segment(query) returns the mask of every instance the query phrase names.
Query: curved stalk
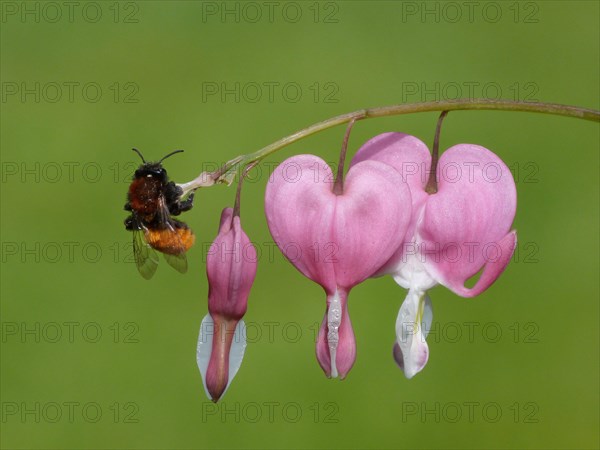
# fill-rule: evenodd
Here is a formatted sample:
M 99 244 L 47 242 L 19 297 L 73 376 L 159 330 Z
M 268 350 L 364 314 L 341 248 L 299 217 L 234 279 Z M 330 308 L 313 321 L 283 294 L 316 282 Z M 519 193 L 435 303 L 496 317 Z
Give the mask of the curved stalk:
M 198 188 L 212 185 L 218 182 L 230 182 L 232 173 L 240 167 L 263 159 L 267 156 L 295 142 L 319 132 L 341 124 L 371 118 L 391 116 L 422 112 L 472 110 L 494 110 L 528 112 L 557 115 L 582 119 L 596 122 L 600 122 L 600 111 L 574 106 L 550 103 L 476 99 L 469 99 L 465 100 L 456 100 L 395 105 L 363 109 L 331 118 L 312 125 L 262 148 L 255 152 L 240 156 L 226 163 L 217 173 L 201 173 L 197 179 L 179 186 L 184 190 L 184 195 L 193 190 Z

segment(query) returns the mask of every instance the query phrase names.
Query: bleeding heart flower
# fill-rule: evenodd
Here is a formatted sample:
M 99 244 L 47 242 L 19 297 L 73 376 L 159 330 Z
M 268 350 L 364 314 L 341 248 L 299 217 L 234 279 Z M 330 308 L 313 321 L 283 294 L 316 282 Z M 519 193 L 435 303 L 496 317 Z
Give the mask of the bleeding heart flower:
M 413 217 L 410 224 L 410 242 L 404 245 L 390 258 L 377 275 L 392 274 L 397 283 L 409 291 L 399 312 L 396 324 L 396 343 L 393 356 L 409 379 L 424 367 L 428 359 L 428 347 L 425 340 L 432 321 L 431 302 L 425 291 L 440 283 L 462 297 L 473 297 L 487 289 L 502 273 L 511 259 L 516 243 L 516 231 L 510 231 L 516 210 L 516 188 L 511 172 L 498 156 L 481 146 L 469 144 L 454 145 L 442 154 L 436 169 L 437 192 L 428 194 L 425 189 L 431 166 L 431 157 L 426 145 L 415 137 L 400 133 L 384 133 L 373 138 L 363 145 L 352 160 L 351 167 L 358 166 L 368 161 L 379 161 L 393 166 L 405 179 L 411 191 Z M 472 289 L 465 287 L 465 281 L 483 269 L 482 274 Z M 402 235 L 398 235 L 398 243 L 406 238 Z
M 355 165 L 349 172 L 341 190 L 335 187 L 331 168 L 321 159 L 312 155 L 299 155 L 288 159 L 278 166 L 270 178 L 265 195 L 265 208 L 268 225 L 274 240 L 287 259 L 304 275 L 322 286 L 327 296 L 327 306 L 316 344 L 317 359 L 328 377 L 345 377 L 355 361 L 356 345 L 348 310 L 347 299 L 351 289 L 375 273 L 394 253 L 401 245 L 411 217 L 411 203 L 409 188 L 393 167 L 376 161 L 367 161 Z
M 249 294 L 256 274 L 257 264 L 256 250 L 242 228 L 239 215 L 234 215 L 233 208 L 225 208 L 222 212 L 219 231 L 207 254 L 207 275 L 209 283 L 208 306 L 209 312 L 202 321 L 197 350 L 197 361 L 207 395 L 215 402 L 223 395 L 239 369 L 243 358 L 246 345 L 245 323 L 242 319 L 246 311 Z

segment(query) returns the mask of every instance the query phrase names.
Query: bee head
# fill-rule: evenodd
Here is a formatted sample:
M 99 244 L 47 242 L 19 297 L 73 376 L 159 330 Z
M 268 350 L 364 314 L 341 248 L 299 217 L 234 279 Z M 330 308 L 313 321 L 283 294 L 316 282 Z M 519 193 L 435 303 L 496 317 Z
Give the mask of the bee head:
M 135 177 L 142 177 L 157 178 L 162 181 L 165 181 L 167 178 L 167 174 L 166 170 L 162 165 L 162 161 L 172 155 L 178 153 L 183 152 L 183 150 L 177 150 L 168 154 L 162 158 L 157 162 L 146 162 L 143 156 L 139 150 L 135 148 L 131 149 L 136 152 L 141 158 L 143 163 L 138 168 L 135 173 Z
M 141 177 L 146 178 L 156 178 L 160 180 L 165 180 L 167 176 L 166 170 L 160 162 L 157 163 L 150 162 L 141 164 L 135 172 L 135 177 L 137 178 Z

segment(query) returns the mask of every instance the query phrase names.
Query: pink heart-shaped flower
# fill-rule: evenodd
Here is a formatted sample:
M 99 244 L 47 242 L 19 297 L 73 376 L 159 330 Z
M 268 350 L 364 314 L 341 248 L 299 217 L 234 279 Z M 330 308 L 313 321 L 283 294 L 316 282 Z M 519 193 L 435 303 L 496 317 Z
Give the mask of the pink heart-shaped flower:
M 400 133 L 384 133 L 373 138 L 363 145 L 352 160 L 351 167 L 360 165 L 367 161 L 379 161 L 391 165 L 404 177 L 411 191 L 413 215 L 406 245 L 402 245 L 376 275 L 390 273 L 399 284 L 410 290 L 399 312 L 396 324 L 397 341 L 394 347 L 394 357 L 409 379 L 421 370 L 428 361 L 429 351 L 425 340 L 432 320 L 432 307 L 426 291 L 439 283 L 464 297 L 472 297 L 486 290 L 502 273 L 511 259 L 516 243 L 516 231 L 510 231 L 516 210 L 516 187 L 510 170 L 498 156 L 481 146 L 466 144 L 455 145 L 443 153 L 436 168 L 437 192 L 429 194 L 425 190 L 430 174 L 431 158 L 426 145 L 415 137 Z M 482 273 L 473 288 L 466 288 L 464 283 L 482 269 Z M 406 240 L 406 236 L 398 235 L 399 242 Z
M 416 254 L 423 267 L 434 280 L 464 297 L 471 297 L 479 294 L 489 287 L 503 271 L 510 260 L 516 243 L 516 232 L 510 230 L 516 211 L 516 189 L 511 172 L 498 156 L 481 146 L 469 144 L 459 144 L 448 149 L 441 155 L 436 172 L 439 188 L 435 194 L 427 194 L 424 189 L 429 176 L 431 157 L 426 145 L 417 138 L 406 134 L 390 132 L 379 135 L 366 142 L 358 151 L 352 161 L 351 167 L 366 161 L 380 161 L 393 166 L 405 179 L 411 191 L 413 215 L 408 235 L 413 243 L 401 247 L 385 265 L 379 274 L 387 273 L 398 274 L 404 271 L 410 253 Z M 466 280 L 483 268 L 482 275 L 474 287 L 470 289 L 463 286 Z M 399 236 L 399 240 L 404 240 L 406 236 Z
M 352 288 L 377 272 L 402 244 L 402 237 L 406 234 L 411 216 L 411 202 L 409 188 L 398 173 L 389 165 L 373 160 L 355 165 L 348 173 L 341 196 L 332 192 L 334 178 L 331 169 L 322 159 L 312 155 L 300 155 L 288 159 L 278 166 L 270 178 L 265 195 L 265 208 L 268 225 L 275 242 L 284 254 L 300 272 L 323 287 L 327 296 L 327 309 L 317 344 L 317 357 L 327 375 L 344 377 L 350 369 L 355 359 L 355 341 L 347 311 L 347 295 Z

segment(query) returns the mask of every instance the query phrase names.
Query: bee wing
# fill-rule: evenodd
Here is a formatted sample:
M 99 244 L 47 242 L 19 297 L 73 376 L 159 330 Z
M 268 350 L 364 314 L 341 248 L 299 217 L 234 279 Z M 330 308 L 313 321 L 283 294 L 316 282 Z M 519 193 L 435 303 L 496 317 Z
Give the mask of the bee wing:
M 145 238 L 145 232 L 141 229 L 133 230 L 133 246 L 134 256 L 137 268 L 143 278 L 148 279 L 152 278 L 158 266 L 158 254 L 150 247 Z
M 158 214 L 158 222 L 170 225 L 172 221 L 171 217 L 170 212 L 167 205 L 166 200 L 163 194 L 159 194 L 156 214 Z
M 187 259 L 185 253 L 180 254 L 178 255 L 174 255 L 163 253 L 163 255 L 168 264 L 179 272 L 182 273 L 186 273 L 188 268 Z
M 168 264 L 180 273 L 186 273 L 188 268 L 187 259 L 185 251 L 185 247 L 181 241 L 177 232 L 176 221 L 171 218 L 169 211 L 164 198 L 161 196 L 159 203 L 159 213 L 161 216 L 161 221 L 164 222 L 173 234 L 173 239 L 176 243 L 176 245 L 182 252 L 178 254 L 173 254 L 163 253 L 163 255 Z

